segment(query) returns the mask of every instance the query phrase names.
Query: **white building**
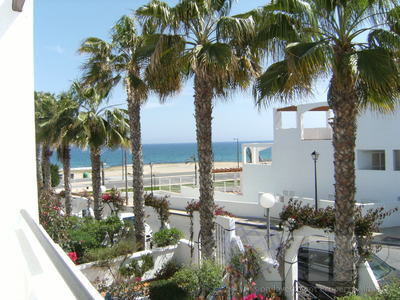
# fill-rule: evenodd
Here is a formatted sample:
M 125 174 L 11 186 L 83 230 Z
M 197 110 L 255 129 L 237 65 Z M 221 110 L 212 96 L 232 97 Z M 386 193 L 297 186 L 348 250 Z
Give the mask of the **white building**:
M 321 207 L 333 202 L 320 199 L 334 200 L 334 174 L 332 138 L 332 131 L 329 124 L 329 119 L 332 115 L 327 104 L 323 102 L 282 108 L 274 110 L 274 142 L 270 144 L 243 144 L 243 171 L 241 181 L 243 201 L 250 202 L 257 202 L 259 192 L 268 192 L 277 195 L 280 200 L 285 202 L 292 197 L 299 197 L 311 204 L 314 203 L 314 162 L 311 156 L 312 151 L 316 151 L 320 154 L 317 164 L 318 199 Z M 382 206 L 388 209 L 399 206 L 400 202 L 400 141 L 399 137 L 400 119 L 400 113 L 385 115 L 367 111 L 358 117 L 358 134 L 356 144 L 356 201 L 360 203 L 376 203 L 366 207 Z M 399 212 L 385 219 L 384 227 L 400 225 Z M 267 150 L 271 160 L 263 161 L 262 156 Z M 315 129 L 315 119 L 320 119 L 320 124 Z
M 103 299 L 100 295 L 72 262 L 59 246 L 54 243 L 38 223 L 38 205 L 36 183 L 34 106 L 33 23 L 33 0 L 0 0 L 0 96 L 3 113 L 0 122 L 2 145 L 0 159 L 1 172 L 2 208 L 0 212 L 1 234 L 2 245 L 0 249 L 2 260 L 2 282 L 1 287 L 2 299 Z

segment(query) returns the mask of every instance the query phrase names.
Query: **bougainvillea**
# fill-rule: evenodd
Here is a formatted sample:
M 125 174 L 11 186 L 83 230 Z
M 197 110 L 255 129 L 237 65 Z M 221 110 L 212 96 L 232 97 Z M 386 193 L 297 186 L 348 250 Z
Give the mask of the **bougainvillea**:
M 284 222 L 291 232 L 303 226 L 307 226 L 324 229 L 330 232 L 334 232 L 335 220 L 335 207 L 328 207 L 316 210 L 311 205 L 305 205 L 300 201 L 291 199 L 283 209 L 280 215 L 281 226 Z M 372 246 L 370 242 L 374 232 L 379 232 L 379 228 L 385 217 L 399 210 L 396 208 L 386 211 L 385 211 L 383 207 L 370 209 L 363 214 L 361 206 L 356 206 L 354 214 L 355 226 L 355 232 L 358 242 L 360 256 L 365 257 L 369 256 L 371 254 Z
M 114 188 L 108 193 L 104 193 L 102 196 L 103 203 L 107 204 L 109 207 L 111 211 L 111 213 L 117 215 L 119 211 L 120 211 L 124 204 L 124 200 L 121 196 L 120 192 L 115 188 Z
M 39 201 L 39 221 L 40 223 L 55 243 L 59 243 L 62 248 L 67 248 L 70 238 L 69 239 L 68 229 L 70 226 L 70 220 L 63 215 L 63 207 L 59 197 L 52 192 L 43 191 L 40 196 Z
M 151 194 L 146 194 L 144 198 L 145 200 L 145 205 L 148 206 L 153 207 L 157 213 L 159 219 L 161 223 L 161 228 L 163 228 L 164 227 L 167 222 L 168 224 L 170 214 L 169 209 L 170 207 L 168 199 L 168 196 L 163 196 L 165 197 L 159 196 L 155 196 L 154 194 L 150 193 Z

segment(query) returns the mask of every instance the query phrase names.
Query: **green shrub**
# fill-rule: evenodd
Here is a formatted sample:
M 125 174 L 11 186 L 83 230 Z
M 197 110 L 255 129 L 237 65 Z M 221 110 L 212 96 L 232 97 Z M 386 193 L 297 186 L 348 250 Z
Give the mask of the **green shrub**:
M 184 300 L 189 299 L 189 298 L 186 292 L 178 286 L 175 282 L 168 280 L 158 280 L 160 281 L 155 281 L 151 283 L 149 289 L 149 293 L 150 299 L 155 300 L 166 300 L 164 299 L 173 300 Z
M 213 262 L 205 260 L 200 267 L 185 267 L 175 273 L 171 280 L 174 282 L 189 295 L 192 297 L 197 297 L 201 295 L 205 298 L 211 293 L 223 285 L 223 271 L 221 267 Z
M 400 299 L 400 281 L 396 280 L 398 281 L 395 281 L 390 284 L 384 286 L 379 292 L 375 292 L 368 295 L 359 296 L 353 295 L 342 297 L 337 298 L 337 300 L 396 300 Z
M 111 247 L 100 248 L 90 249 L 85 253 L 85 259 L 88 261 L 95 261 L 104 262 L 113 258 L 120 256 L 129 254 L 135 252 L 134 242 L 133 244 L 132 241 L 124 240 L 115 244 Z
M 169 279 L 178 271 L 182 268 L 182 266 L 174 261 L 172 260 L 171 260 L 164 264 L 160 270 L 156 272 L 155 277 L 156 280 L 164 280 Z
M 384 286 L 380 292 L 378 294 L 380 298 L 378 299 L 392 300 L 396 300 L 400 299 L 400 281 L 399 279 L 394 282 L 390 284 Z
M 195 297 L 199 295 L 200 291 L 200 284 L 199 279 L 197 274 L 197 270 L 193 267 L 185 267 L 175 273 L 171 280 L 175 283 L 176 283 L 178 287 L 185 291 L 186 293 L 192 297 Z
M 158 232 L 154 234 L 153 239 L 154 243 L 159 247 L 164 247 L 170 245 L 174 245 L 178 244 L 179 240 L 183 237 L 183 233 L 179 230 L 176 228 L 173 228 L 169 229 L 163 229 Z
M 223 285 L 223 269 L 218 265 L 211 261 L 205 260 L 202 264 L 200 268 L 197 272 L 198 278 L 201 285 L 201 294 L 206 297 L 212 292 L 219 288 Z
M 151 254 L 148 254 L 141 256 L 139 260 L 132 260 L 129 264 L 120 268 L 119 271 L 124 277 L 129 277 L 127 278 L 134 276 L 140 278 L 148 271 L 152 269 L 154 266 L 154 262 L 153 258 Z M 138 261 L 141 260 L 141 265 Z
M 76 222 L 69 231 L 70 240 L 70 250 L 71 250 L 77 253 L 79 263 L 84 262 L 80 258 L 84 257 L 86 252 L 91 249 L 104 248 L 110 245 L 112 246 L 125 238 L 129 228 L 129 226 L 124 224 L 117 216 L 112 216 L 104 220 L 96 220 L 90 217 L 77 220 Z

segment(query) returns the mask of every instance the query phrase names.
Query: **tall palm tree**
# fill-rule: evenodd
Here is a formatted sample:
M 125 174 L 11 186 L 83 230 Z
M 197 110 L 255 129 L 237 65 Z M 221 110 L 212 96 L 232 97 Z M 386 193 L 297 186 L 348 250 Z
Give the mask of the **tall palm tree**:
M 76 124 L 79 111 L 79 103 L 73 100 L 72 97 L 71 92 L 67 92 L 59 94 L 56 106 L 57 106 L 55 116 L 47 122 L 46 126 L 49 126 L 55 134 L 54 135 L 54 144 L 57 148 L 57 154 L 63 165 L 64 191 L 66 214 L 70 215 L 72 211 L 71 194 L 71 171 L 70 167 L 71 151 L 70 145 L 74 143 L 76 138 L 77 132 Z
M 260 22 L 258 44 L 270 49 L 275 58 L 283 49 L 282 59 L 274 63 L 258 78 L 254 88 L 257 103 L 261 105 L 268 104 L 270 100 L 291 101 L 300 96 L 310 94 L 316 79 L 321 77 L 330 78 L 328 102 L 335 115 L 332 122 L 333 134 L 336 222 L 335 233 L 334 275 L 339 295 L 354 289 L 356 280 L 356 242 L 354 234 L 355 188 L 355 145 L 357 129 L 357 115 L 365 106 L 384 111 L 389 111 L 393 109 L 398 98 L 400 89 L 399 68 L 396 64 L 394 47 L 387 46 L 381 41 L 391 42 L 387 18 L 389 10 L 398 5 L 397 1 L 372 0 L 364 1 L 277 0 L 257 11 L 248 12 L 252 15 L 258 15 Z M 379 43 L 377 36 L 381 39 Z
M 51 183 L 50 160 L 52 153 L 54 138 L 57 134 L 51 126 L 46 126 L 49 120 L 53 118 L 57 110 L 57 103 L 56 98 L 53 94 L 41 92 L 35 92 L 35 107 L 36 129 L 36 133 L 37 149 L 36 153 L 37 167 L 37 178 L 39 191 L 43 190 L 46 191 L 51 191 Z M 41 153 L 39 150 L 41 147 Z
M 144 248 L 145 238 L 145 227 L 143 175 L 143 167 L 141 133 L 141 107 L 147 101 L 150 91 L 156 91 L 162 100 L 180 89 L 181 83 L 179 73 L 169 77 L 167 73 L 156 73 L 148 68 L 148 64 L 155 45 L 154 41 L 138 34 L 133 19 L 127 16 L 122 16 L 112 29 L 112 42 L 110 43 L 95 37 L 87 38 L 82 44 L 79 51 L 90 56 L 84 65 L 84 81 L 89 84 L 94 84 L 101 88 L 108 88 L 116 85 L 119 81 L 123 80 L 127 95 L 129 121 L 132 156 L 134 205 L 135 223 L 135 234 L 140 248 Z
M 214 254 L 215 242 L 213 235 L 214 221 L 213 216 L 214 202 L 212 174 L 212 121 L 213 101 L 218 97 L 226 97 L 229 91 L 238 87 L 245 88 L 249 85 L 251 77 L 258 72 L 258 59 L 247 45 L 253 33 L 254 24 L 252 17 L 238 18 L 228 16 L 233 1 L 225 0 L 200 0 L 196 1 L 180 0 L 176 6 L 171 7 L 165 2 L 155 0 L 137 10 L 136 14 L 142 22 L 145 29 L 158 37 L 158 44 L 155 53 L 152 58 L 153 67 L 162 73 L 174 72 L 179 69 L 188 77 L 194 77 L 194 97 L 197 143 L 197 149 L 199 160 L 200 207 L 202 254 L 207 258 L 213 259 Z M 173 61 L 165 69 L 158 66 L 165 53 L 174 53 Z
M 78 83 L 74 83 L 72 87 L 72 92 L 74 99 L 81 103 L 81 110 L 78 116 L 78 120 L 74 126 L 77 133 L 76 140 L 77 144 L 82 147 L 88 146 L 90 150 L 91 163 L 92 169 L 92 182 L 94 205 L 94 213 L 97 220 L 101 219 L 102 210 L 101 195 L 101 151 L 103 147 L 114 148 L 122 146 L 127 147 L 129 143 L 128 136 L 129 128 L 128 121 L 126 117 L 126 111 L 122 109 L 112 109 L 108 106 L 103 106 L 102 104 L 107 95 L 103 90 L 97 90 L 92 87 L 84 87 Z

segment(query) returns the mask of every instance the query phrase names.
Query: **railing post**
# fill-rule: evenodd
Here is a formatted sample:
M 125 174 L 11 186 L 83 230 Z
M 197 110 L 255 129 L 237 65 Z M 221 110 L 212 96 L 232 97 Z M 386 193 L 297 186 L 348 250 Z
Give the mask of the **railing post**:
M 168 179 L 169 185 L 169 191 L 171 192 L 172 191 L 171 182 L 171 178 Z

